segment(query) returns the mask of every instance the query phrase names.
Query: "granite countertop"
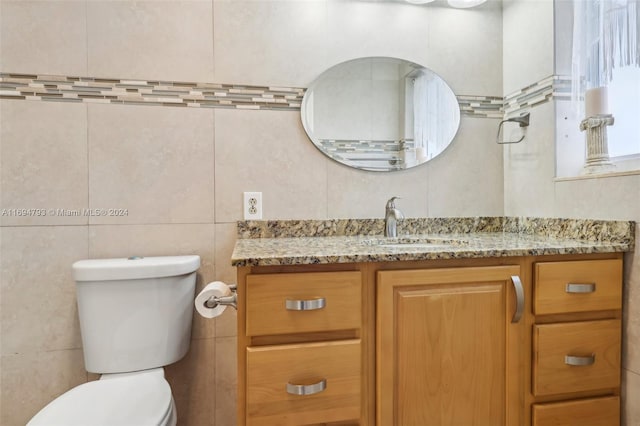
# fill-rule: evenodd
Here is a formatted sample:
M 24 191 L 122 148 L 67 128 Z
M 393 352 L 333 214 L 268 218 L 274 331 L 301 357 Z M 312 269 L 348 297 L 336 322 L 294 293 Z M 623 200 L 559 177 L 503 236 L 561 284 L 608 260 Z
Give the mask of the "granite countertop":
M 607 221 L 564 219 L 493 217 L 478 218 L 430 218 L 406 219 L 398 223 L 398 239 L 383 237 L 384 221 L 380 219 L 340 220 L 243 221 L 238 223 L 238 238 L 232 256 L 232 266 L 285 265 L 394 261 L 565 254 L 603 253 L 632 251 L 634 247 L 635 223 L 626 221 Z

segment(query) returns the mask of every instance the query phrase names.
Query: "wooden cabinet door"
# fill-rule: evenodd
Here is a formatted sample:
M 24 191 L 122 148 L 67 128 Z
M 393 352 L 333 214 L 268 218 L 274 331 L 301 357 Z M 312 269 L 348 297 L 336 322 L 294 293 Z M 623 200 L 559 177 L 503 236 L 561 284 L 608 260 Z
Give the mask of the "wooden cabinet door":
M 452 426 L 523 425 L 523 321 L 512 322 L 517 306 L 516 287 L 519 283 L 520 266 L 509 266 L 454 268 L 423 270 L 379 271 L 377 277 L 377 426 Z

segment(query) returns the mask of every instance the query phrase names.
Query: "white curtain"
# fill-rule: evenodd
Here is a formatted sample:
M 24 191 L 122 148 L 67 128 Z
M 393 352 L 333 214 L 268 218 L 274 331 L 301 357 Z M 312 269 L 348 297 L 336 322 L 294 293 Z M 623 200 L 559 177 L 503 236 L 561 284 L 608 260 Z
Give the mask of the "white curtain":
M 579 101 L 586 89 L 597 87 L 606 86 L 611 79 L 613 69 L 617 67 L 635 65 L 640 67 L 640 31 L 637 27 L 640 23 L 640 0 L 574 0 L 574 11 L 572 61 L 572 99 L 578 112 L 583 107 L 583 103 Z
M 459 107 L 457 102 L 451 102 L 451 91 L 441 79 L 431 72 L 420 71 L 414 78 L 413 93 L 413 101 L 414 143 L 416 148 L 424 148 L 427 159 L 432 158 L 440 153 L 451 140 L 456 131 L 459 118 Z M 446 120 L 438 119 L 443 116 L 450 118 Z
M 429 141 L 429 130 L 430 124 L 427 119 L 429 112 L 429 98 L 428 93 L 430 76 L 422 71 L 420 71 L 418 75 L 415 77 L 413 85 L 413 104 L 414 140 L 415 148 L 422 148 L 427 149 Z

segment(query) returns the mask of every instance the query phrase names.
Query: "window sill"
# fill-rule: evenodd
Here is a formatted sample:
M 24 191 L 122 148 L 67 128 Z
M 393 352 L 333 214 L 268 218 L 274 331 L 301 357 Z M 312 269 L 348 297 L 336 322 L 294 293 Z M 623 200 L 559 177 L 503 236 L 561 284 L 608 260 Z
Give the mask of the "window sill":
M 594 179 L 640 175 L 640 154 L 634 154 L 630 155 L 611 158 L 611 160 L 616 167 L 616 171 L 611 171 L 611 170 L 599 173 L 570 176 L 559 176 L 554 179 L 555 182 L 573 181 L 580 180 Z
M 627 176 L 640 175 L 640 170 L 631 170 L 627 171 L 607 172 L 606 173 L 594 174 L 576 176 L 564 177 L 558 177 L 554 179 L 555 182 L 574 181 L 580 180 L 595 179 L 607 178 Z

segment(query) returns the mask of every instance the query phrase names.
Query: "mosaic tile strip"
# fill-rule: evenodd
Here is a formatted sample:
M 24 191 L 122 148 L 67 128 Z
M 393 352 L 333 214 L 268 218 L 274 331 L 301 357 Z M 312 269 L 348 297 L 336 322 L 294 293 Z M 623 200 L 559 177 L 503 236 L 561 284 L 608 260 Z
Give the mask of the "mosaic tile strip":
M 324 152 L 334 159 L 343 163 L 352 164 L 357 167 L 364 167 L 370 170 L 380 169 L 381 170 L 388 170 L 391 168 L 400 169 L 404 169 L 404 149 L 414 149 L 414 144 L 413 140 L 345 140 L 323 139 L 318 141 L 322 147 Z
M 164 81 L 156 80 L 151 81 L 28 74 L 0 73 L 0 99 L 11 99 L 66 102 L 108 103 L 180 107 L 252 109 L 261 110 L 299 110 L 306 88 L 299 88 L 187 82 Z M 457 98 L 462 115 L 481 118 L 500 118 L 518 115 L 521 111 L 541 104 L 554 98 L 563 99 L 570 99 L 571 91 L 571 78 L 560 76 L 550 76 L 504 97 L 486 96 L 458 95 Z
M 386 153 L 390 155 L 395 155 L 406 148 L 412 149 L 414 146 L 413 140 L 351 140 L 329 139 L 320 139 L 319 143 L 329 152 L 337 154 L 335 155 L 363 152 L 367 152 Z
M 457 99 L 460 106 L 460 110 L 462 115 L 484 118 L 496 118 L 501 119 L 503 116 L 502 106 L 503 107 L 503 97 L 483 96 L 478 96 L 458 95 Z
M 572 82 L 571 77 L 567 76 L 554 76 L 553 91 L 553 98 L 560 100 L 571 100 L 572 86 Z
M 305 89 L 301 88 L 275 87 L 206 83 L 104 79 L 100 78 L 35 75 L 0 73 L 0 98 L 49 101 L 107 103 L 162 106 L 208 108 L 264 109 L 269 110 L 299 110 Z
M 506 119 L 518 115 L 523 109 L 529 109 L 551 100 L 553 93 L 553 81 L 554 77 L 550 76 L 524 88 L 518 90 L 505 96 L 503 108 Z
M 543 79 L 531 85 L 516 91 L 504 97 L 503 108 L 505 118 L 510 118 L 518 115 L 524 110 L 540 105 L 553 99 L 558 99 L 565 100 L 571 98 L 571 79 L 568 77 L 554 75 Z

